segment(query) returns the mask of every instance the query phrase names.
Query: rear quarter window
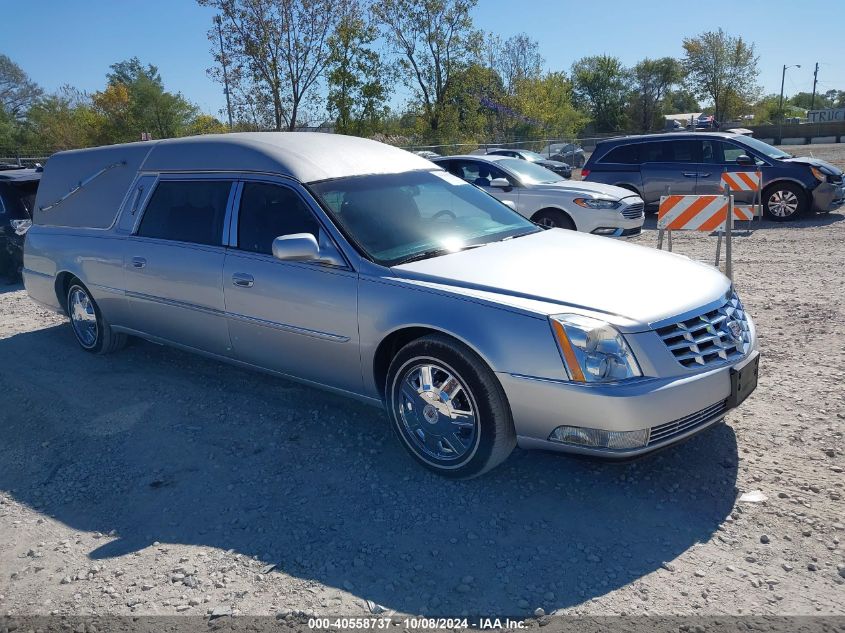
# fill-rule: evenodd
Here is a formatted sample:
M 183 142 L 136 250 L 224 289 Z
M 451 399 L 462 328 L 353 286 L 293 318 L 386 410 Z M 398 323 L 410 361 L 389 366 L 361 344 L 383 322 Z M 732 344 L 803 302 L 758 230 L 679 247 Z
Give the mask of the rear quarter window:
M 608 152 L 600 161 L 602 163 L 628 164 L 632 165 L 639 164 L 640 160 L 639 153 L 640 144 L 629 144 L 615 147 Z
M 232 181 L 204 180 L 194 181 L 161 181 L 156 188 L 145 210 L 137 232 L 138 236 L 208 245 L 221 245 L 224 219 Z

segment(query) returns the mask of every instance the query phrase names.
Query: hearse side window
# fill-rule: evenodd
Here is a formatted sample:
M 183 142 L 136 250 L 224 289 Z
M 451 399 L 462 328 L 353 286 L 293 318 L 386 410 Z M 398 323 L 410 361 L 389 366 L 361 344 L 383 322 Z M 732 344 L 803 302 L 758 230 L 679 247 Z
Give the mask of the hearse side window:
M 300 233 L 309 233 L 319 240 L 319 223 L 305 203 L 294 191 L 287 187 L 265 183 L 244 183 L 238 221 L 238 249 L 265 254 L 272 254 L 272 242 L 276 237 Z
M 232 181 L 202 180 L 193 181 L 162 181 L 156 188 L 144 213 L 137 235 L 147 237 L 209 245 L 221 245 L 223 224 Z
M 639 153 L 640 144 L 636 144 L 623 145 L 613 149 L 600 161 L 603 163 L 631 164 L 637 164 L 640 162 Z

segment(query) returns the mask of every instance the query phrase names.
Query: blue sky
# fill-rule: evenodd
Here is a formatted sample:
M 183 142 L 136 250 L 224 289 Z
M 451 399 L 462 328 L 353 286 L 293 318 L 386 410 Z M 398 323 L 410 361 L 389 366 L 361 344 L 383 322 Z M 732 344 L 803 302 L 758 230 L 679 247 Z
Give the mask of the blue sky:
M 539 42 L 549 70 L 568 69 L 574 60 L 585 55 L 605 53 L 618 56 L 628 66 L 645 57 L 682 56 L 681 38 L 720 27 L 755 42 L 760 59 L 760 81 L 766 92 L 779 93 L 782 64 L 802 64 L 786 71 L 785 94 L 811 90 L 813 66 L 819 61 L 819 91 L 845 88 L 845 24 L 839 4 L 820 0 L 790 1 L 776 0 L 710 1 L 685 4 L 677 2 L 598 0 L 593 2 L 552 0 L 479 0 L 474 12 L 476 26 L 505 37 L 524 31 Z M 207 77 L 206 69 L 212 62 L 207 34 L 214 12 L 189 0 L 6 0 L 1 3 L 3 19 L 0 23 L 0 50 L 21 65 L 33 79 L 51 92 L 66 83 L 91 92 L 103 88 L 109 64 L 135 56 L 158 66 L 167 88 L 184 94 L 205 111 L 217 115 L 225 103 L 221 88 Z M 401 103 L 409 92 L 400 87 L 393 101 Z

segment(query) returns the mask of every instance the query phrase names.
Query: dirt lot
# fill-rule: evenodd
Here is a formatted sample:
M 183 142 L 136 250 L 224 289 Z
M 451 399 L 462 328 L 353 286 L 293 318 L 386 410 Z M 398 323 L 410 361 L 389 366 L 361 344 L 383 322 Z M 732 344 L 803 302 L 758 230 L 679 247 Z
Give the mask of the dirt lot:
M 284 381 L 142 342 L 110 357 L 95 357 L 79 351 L 64 320 L 34 307 L 20 287 L 4 287 L 0 296 L 0 371 L 4 400 L 0 417 L 0 614 L 200 614 L 219 613 L 283 615 L 298 611 L 356 616 L 380 610 L 439 615 L 532 615 L 536 609 L 571 614 L 845 614 L 845 522 L 843 433 L 845 410 L 845 215 L 834 213 L 787 225 L 762 224 L 735 239 L 736 286 L 758 325 L 763 356 L 760 389 L 722 424 L 675 448 L 637 462 L 616 465 L 520 450 L 488 476 L 468 482 L 448 482 L 418 469 L 393 440 L 382 412 Z M 716 238 L 688 234 L 675 238 L 675 252 L 710 260 Z M 738 500 L 741 494 L 760 491 L 768 500 L 756 503 Z M 653 248 L 657 235 L 650 228 L 637 240 Z

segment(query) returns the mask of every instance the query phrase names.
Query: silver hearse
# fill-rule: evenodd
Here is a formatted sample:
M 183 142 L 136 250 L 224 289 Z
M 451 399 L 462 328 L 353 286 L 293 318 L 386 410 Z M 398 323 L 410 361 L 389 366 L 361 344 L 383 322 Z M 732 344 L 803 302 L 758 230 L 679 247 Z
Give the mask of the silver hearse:
M 385 407 L 400 442 L 419 463 L 443 475 L 458 477 L 476 476 L 504 460 L 515 445 L 612 457 L 636 456 L 675 443 L 719 421 L 756 387 L 758 356 L 754 325 L 728 280 L 715 269 L 672 254 L 570 231 L 540 228 L 486 193 L 411 153 L 368 140 L 316 133 L 253 133 L 195 137 L 57 153 L 47 163 L 25 245 L 24 278 L 28 294 L 39 303 L 68 315 L 77 342 L 90 353 L 114 352 L 132 335 L 303 381 Z

